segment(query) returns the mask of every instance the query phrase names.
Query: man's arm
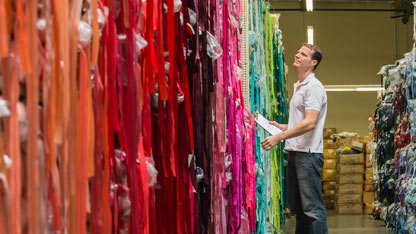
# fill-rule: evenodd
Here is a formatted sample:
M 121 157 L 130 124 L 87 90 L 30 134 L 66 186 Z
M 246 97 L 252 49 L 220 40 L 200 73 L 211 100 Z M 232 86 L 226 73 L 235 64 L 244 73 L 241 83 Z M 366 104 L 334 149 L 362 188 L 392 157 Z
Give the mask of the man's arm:
M 263 149 L 268 150 L 269 150 L 280 142 L 280 141 L 299 136 L 315 128 L 319 115 L 320 112 L 315 110 L 305 110 L 305 117 L 302 121 L 297 124 L 292 128 L 288 129 L 288 130 L 272 136 L 270 136 L 266 138 L 261 142 Z

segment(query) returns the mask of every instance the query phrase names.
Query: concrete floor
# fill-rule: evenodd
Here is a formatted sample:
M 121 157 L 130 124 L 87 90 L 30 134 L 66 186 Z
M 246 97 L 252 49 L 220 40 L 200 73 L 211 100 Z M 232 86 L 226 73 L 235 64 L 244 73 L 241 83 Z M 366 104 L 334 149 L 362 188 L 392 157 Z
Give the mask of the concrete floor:
M 384 222 L 379 220 L 372 220 L 370 215 L 339 215 L 333 210 L 328 210 L 327 212 L 328 220 L 329 234 L 351 234 L 355 233 L 366 234 L 395 234 L 392 230 L 384 226 Z M 283 227 L 283 233 L 288 234 L 295 234 L 295 229 L 296 221 L 294 216 L 292 216 Z

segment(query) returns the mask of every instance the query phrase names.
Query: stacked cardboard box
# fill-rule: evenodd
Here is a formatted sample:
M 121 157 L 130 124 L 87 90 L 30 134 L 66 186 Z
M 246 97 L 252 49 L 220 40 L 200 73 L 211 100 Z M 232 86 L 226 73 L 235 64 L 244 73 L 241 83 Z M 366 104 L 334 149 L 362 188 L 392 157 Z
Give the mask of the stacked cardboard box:
M 362 204 L 363 184 L 364 180 L 364 153 L 359 153 L 351 154 L 352 151 L 338 150 L 336 155 L 337 163 L 337 185 L 335 205 L 336 209 L 339 214 L 362 214 L 363 211 Z M 349 155 L 345 152 L 351 153 Z
M 322 177 L 323 185 L 322 183 L 323 194 L 323 198 L 326 205 L 327 209 L 333 209 L 334 207 L 336 184 L 336 143 L 329 139 L 331 135 L 336 133 L 336 128 L 325 128 L 323 133 L 324 139 L 324 164 L 322 173 Z

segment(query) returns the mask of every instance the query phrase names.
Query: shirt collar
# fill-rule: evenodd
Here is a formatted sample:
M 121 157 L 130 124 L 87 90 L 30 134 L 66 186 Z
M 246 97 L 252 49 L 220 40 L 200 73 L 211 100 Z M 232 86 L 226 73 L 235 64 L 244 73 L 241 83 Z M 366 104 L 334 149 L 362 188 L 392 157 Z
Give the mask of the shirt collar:
M 310 74 L 301 82 L 299 82 L 299 79 L 294 85 L 296 91 L 297 87 L 299 87 L 299 86 L 308 84 L 314 77 L 315 79 L 315 75 L 316 74 L 312 73 Z

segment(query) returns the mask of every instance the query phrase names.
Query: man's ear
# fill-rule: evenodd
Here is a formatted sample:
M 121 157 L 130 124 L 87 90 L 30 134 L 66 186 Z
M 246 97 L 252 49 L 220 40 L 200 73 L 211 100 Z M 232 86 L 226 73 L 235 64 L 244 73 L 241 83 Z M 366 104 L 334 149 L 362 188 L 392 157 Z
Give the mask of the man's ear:
M 318 61 L 316 60 L 312 60 L 312 64 L 313 66 L 317 65 Z

